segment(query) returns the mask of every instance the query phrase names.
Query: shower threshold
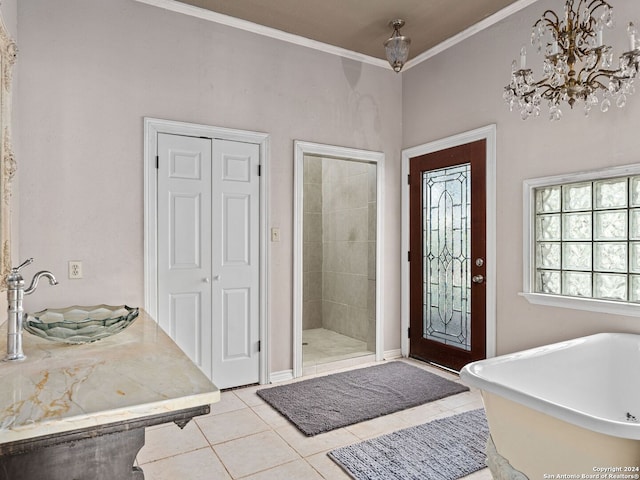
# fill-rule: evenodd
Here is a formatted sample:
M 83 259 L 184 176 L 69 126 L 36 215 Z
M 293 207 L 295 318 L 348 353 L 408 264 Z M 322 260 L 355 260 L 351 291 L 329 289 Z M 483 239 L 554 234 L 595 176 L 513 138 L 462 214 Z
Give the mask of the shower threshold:
M 303 330 L 302 334 L 303 342 L 303 367 L 305 370 L 322 365 L 327 367 L 331 364 L 337 362 L 336 368 L 341 368 L 345 360 L 356 359 L 361 359 L 365 361 L 375 361 L 375 353 L 367 348 L 367 343 L 327 329 L 321 328 Z

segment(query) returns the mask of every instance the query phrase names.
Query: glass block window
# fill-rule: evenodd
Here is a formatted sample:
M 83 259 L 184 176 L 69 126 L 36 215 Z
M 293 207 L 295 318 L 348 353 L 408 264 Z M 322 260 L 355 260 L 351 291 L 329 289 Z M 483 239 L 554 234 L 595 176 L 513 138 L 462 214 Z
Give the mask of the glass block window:
M 640 176 L 626 176 L 536 187 L 533 191 L 534 212 L 533 255 L 534 266 L 533 292 L 538 293 L 624 302 L 640 303 Z

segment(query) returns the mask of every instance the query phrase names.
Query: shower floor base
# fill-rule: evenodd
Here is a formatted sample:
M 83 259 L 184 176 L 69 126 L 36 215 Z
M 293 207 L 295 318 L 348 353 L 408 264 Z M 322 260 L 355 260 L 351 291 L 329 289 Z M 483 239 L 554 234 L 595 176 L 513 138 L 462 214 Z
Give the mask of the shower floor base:
M 375 360 L 375 352 L 368 350 L 366 342 L 357 340 L 330 330 L 321 328 L 303 330 L 302 334 L 303 344 L 303 375 L 308 375 L 373 361 Z

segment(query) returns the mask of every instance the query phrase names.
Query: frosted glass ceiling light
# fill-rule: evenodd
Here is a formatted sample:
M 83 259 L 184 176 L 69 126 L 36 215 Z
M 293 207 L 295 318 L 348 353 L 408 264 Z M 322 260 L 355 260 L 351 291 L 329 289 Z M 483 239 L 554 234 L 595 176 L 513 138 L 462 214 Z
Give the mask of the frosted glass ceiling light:
M 384 42 L 387 59 L 395 72 L 400 72 L 408 58 L 409 48 L 411 41 L 409 37 L 401 35 L 399 30 L 404 26 L 405 22 L 401 19 L 395 19 L 388 24 L 394 29 L 391 37 Z
M 638 73 L 640 56 L 640 43 L 636 27 L 631 22 L 627 29 L 629 40 L 629 50 L 623 53 L 614 65 L 612 47 L 603 44 L 604 28 L 613 29 L 613 8 L 603 0 L 566 0 L 563 14 L 559 15 L 548 9 L 532 27 L 531 42 L 539 54 L 544 48 L 543 79 L 536 82 L 531 69 L 526 67 L 526 50 L 523 46 L 520 53 L 520 65 L 514 60 L 512 64 L 511 83 L 505 87 L 503 96 L 512 110 L 516 108 L 520 111 L 522 119 L 539 115 L 542 101 L 548 102 L 550 119 L 559 120 L 562 115 L 560 104 L 565 101 L 572 108 L 577 101 L 583 101 L 585 114 L 589 115 L 591 108 L 599 104 L 602 112 L 608 111 L 613 101 L 620 108 L 626 104 L 627 96 L 636 91 L 633 82 Z

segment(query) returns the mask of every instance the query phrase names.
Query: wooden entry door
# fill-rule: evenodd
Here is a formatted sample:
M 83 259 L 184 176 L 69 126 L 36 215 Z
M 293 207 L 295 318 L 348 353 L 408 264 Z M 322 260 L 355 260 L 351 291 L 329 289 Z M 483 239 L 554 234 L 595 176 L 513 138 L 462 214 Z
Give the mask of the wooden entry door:
M 415 157 L 410 159 L 410 334 L 410 356 L 459 371 L 468 362 L 486 358 L 486 290 L 484 281 L 486 273 L 486 139 Z

